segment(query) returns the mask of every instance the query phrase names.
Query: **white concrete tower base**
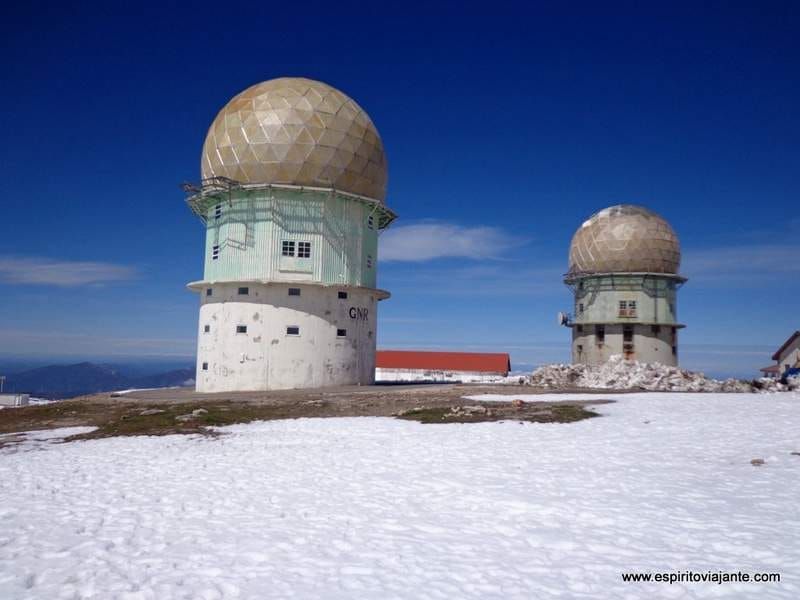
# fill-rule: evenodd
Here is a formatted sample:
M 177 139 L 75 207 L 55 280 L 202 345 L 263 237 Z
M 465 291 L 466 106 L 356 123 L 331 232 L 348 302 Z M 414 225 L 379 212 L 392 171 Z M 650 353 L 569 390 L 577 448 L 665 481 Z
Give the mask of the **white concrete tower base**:
M 201 302 L 199 324 L 196 390 L 200 392 L 255 391 L 374 383 L 377 315 L 377 302 L 390 294 L 376 289 L 307 284 L 252 282 L 196 282 L 189 286 L 200 292 Z

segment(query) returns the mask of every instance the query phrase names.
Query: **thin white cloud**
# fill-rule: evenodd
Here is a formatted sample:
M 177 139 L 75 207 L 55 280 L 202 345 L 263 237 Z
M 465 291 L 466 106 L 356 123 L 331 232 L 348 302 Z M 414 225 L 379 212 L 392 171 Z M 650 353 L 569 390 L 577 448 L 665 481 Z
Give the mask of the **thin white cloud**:
M 749 244 L 734 246 L 685 251 L 682 263 L 685 274 L 696 284 L 726 285 L 739 287 L 779 281 L 794 278 L 800 275 L 800 245 L 794 244 Z
M 65 287 L 92 284 L 131 280 L 137 276 L 136 269 L 126 266 L 100 262 L 67 261 L 37 257 L 8 257 L 0 259 L 0 283 L 23 285 L 48 285 Z
M 502 257 L 508 250 L 526 243 L 525 239 L 507 232 L 500 228 L 487 226 L 469 227 L 445 223 L 422 223 L 391 228 L 381 236 L 379 258 L 384 261 L 422 262 L 442 258 L 496 259 Z
M 384 271 L 381 284 L 386 286 L 395 295 L 431 295 L 473 297 L 563 296 L 566 302 L 569 293 L 562 283 L 564 269 L 547 263 L 534 267 L 527 266 L 527 262 L 513 261 L 497 261 L 485 264 L 473 264 L 461 266 L 434 266 L 418 267 L 414 265 L 391 266 L 391 272 Z

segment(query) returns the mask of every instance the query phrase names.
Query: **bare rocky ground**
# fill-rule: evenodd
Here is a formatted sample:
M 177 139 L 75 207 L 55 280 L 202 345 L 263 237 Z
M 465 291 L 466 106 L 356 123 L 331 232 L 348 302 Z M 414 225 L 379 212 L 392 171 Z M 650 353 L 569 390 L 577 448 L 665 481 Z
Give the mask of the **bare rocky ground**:
M 200 433 L 211 434 L 209 427 L 260 420 L 372 416 L 395 417 L 429 423 L 467 423 L 504 420 L 543 422 L 571 422 L 597 416 L 590 405 L 613 401 L 614 394 L 626 393 L 578 389 L 561 390 L 565 393 L 597 393 L 597 400 L 558 402 L 523 402 L 510 398 L 508 403 L 467 400 L 463 396 L 487 393 L 507 395 L 540 393 L 536 389 L 506 385 L 416 385 L 412 386 L 373 386 L 256 392 L 201 394 L 189 389 L 167 389 L 134 391 L 122 395 L 109 393 L 82 397 L 51 404 L 0 410 L 0 434 L 62 427 L 93 426 L 96 430 L 78 437 L 83 439 L 127 435 L 155 435 Z M 4 442 L 12 442 L 13 435 Z

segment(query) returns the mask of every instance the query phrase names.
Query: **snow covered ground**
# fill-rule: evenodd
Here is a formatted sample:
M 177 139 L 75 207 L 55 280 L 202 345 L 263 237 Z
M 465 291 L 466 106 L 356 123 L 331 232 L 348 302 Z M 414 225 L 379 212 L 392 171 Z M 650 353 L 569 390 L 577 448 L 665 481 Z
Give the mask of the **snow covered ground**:
M 28 442 L 0 449 L 0 599 L 96 598 L 100 599 L 329 598 L 800 598 L 800 455 L 800 398 L 800 394 L 664 394 L 619 395 L 619 403 L 596 407 L 606 416 L 566 425 L 502 423 L 429 425 L 382 418 L 313 419 L 259 423 L 229 427 L 219 439 L 184 436 L 109 439 L 61 444 Z M 781 572 L 780 584 L 623 583 L 621 572 L 687 571 Z M 764 459 L 764 466 L 750 465 L 753 458 Z

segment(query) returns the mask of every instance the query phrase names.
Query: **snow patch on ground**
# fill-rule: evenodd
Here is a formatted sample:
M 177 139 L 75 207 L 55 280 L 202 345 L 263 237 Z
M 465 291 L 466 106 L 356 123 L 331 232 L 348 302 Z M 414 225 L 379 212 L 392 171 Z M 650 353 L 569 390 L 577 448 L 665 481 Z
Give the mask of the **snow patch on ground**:
M 110 393 L 111 397 L 125 396 L 131 393 L 145 391 L 160 390 L 179 389 L 188 385 L 193 385 L 195 380 L 187 380 L 184 384 L 184 386 L 171 386 L 156 388 L 135 388 L 120 390 L 116 390 Z M 191 384 L 188 382 L 191 381 Z
M 800 389 L 800 379 L 792 378 L 786 386 L 773 379 L 764 378 L 756 380 L 756 383 L 733 379 L 719 380 L 708 378 L 703 374 L 657 363 L 642 363 L 625 359 L 620 355 L 614 355 L 603 365 L 565 364 L 546 365 L 535 370 L 528 380 L 530 385 L 552 389 L 574 388 L 625 389 L 641 389 L 653 391 L 712 392 L 773 392 Z
M 178 436 L 115 438 L 49 445 L 39 452 L 0 453 L 0 597 L 6 599 L 100 598 L 104 600 L 288 598 L 586 598 L 800 598 L 800 524 L 797 501 L 800 491 L 800 413 L 800 394 L 618 394 L 616 403 L 592 407 L 606 416 L 570 424 L 498 423 L 429 425 L 383 418 L 309 419 L 264 422 L 221 428 L 222 437 Z M 782 573 L 781 584 L 623 584 L 620 573 L 635 571 L 673 572 L 686 569 Z M 753 457 L 765 459 L 764 466 L 751 466 Z
M 61 442 L 65 439 L 71 436 L 84 434 L 96 430 L 96 427 L 67 427 L 65 428 L 60 428 L 3 434 L 0 434 L 0 454 L 41 449 L 55 442 Z
M 33 397 L 29 397 L 29 405 L 43 405 L 55 403 L 61 401 L 60 399 L 48 399 Z

